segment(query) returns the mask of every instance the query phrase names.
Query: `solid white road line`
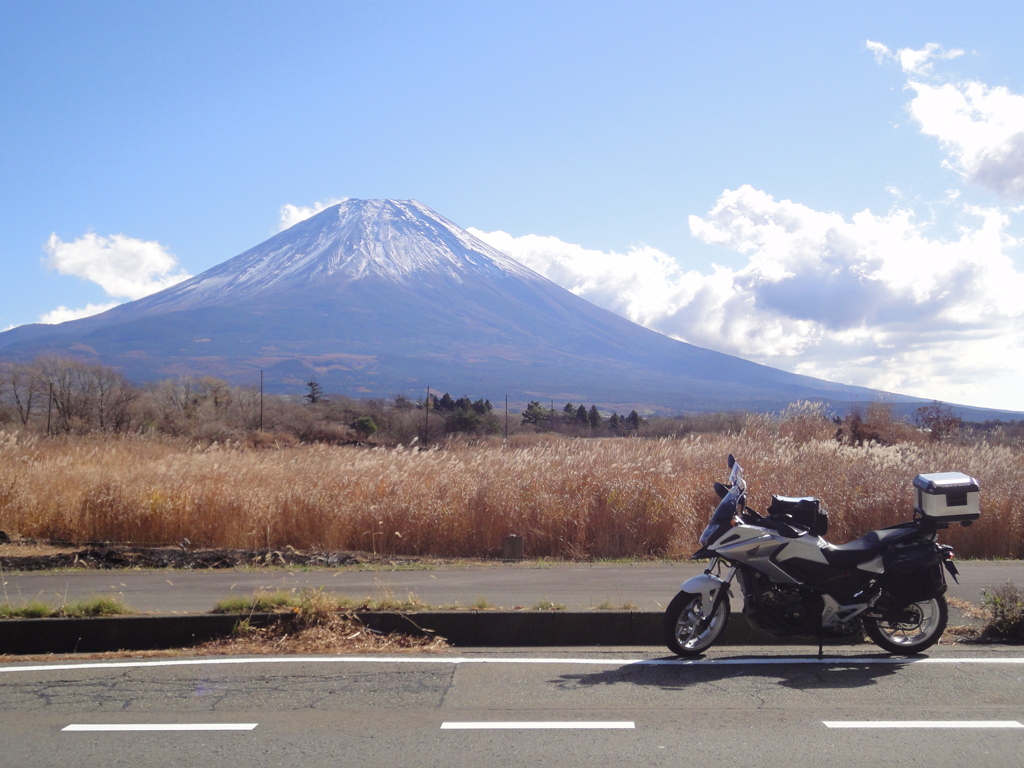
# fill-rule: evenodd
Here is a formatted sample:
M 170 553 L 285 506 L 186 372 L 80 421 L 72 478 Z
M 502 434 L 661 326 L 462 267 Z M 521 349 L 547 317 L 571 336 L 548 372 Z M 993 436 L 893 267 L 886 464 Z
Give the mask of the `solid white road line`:
M 635 723 L 631 721 L 586 721 L 582 722 L 568 721 L 530 721 L 490 722 L 485 721 L 481 722 L 443 722 L 441 726 L 442 730 L 488 730 L 549 729 L 635 729 Z
M 258 723 L 179 723 L 138 723 L 136 724 L 71 724 L 62 729 L 62 731 L 75 732 L 104 732 L 127 731 L 250 731 L 257 727 Z
M 1004 728 L 1019 729 L 1024 727 L 1020 722 L 1014 721 L 823 721 L 828 728 L 870 728 L 874 729 L 903 728 L 923 728 L 946 729 L 969 728 Z
M 0 673 L 5 673 L 155 667 L 278 664 L 449 664 L 578 665 L 612 667 L 626 665 L 645 666 L 759 666 L 794 665 L 904 665 L 935 664 L 1018 665 L 1024 664 L 1024 657 L 977 658 L 965 657 L 950 658 L 870 657 L 786 657 L 695 659 L 677 659 L 517 657 L 430 657 L 289 656 L 283 657 L 205 658 L 59 664 L 11 665 L 0 666 Z

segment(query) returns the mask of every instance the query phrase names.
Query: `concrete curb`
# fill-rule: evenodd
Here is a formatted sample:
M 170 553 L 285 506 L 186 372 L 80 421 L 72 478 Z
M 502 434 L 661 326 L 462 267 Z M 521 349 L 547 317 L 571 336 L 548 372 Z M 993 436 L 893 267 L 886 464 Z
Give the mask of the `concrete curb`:
M 183 615 L 131 616 L 76 618 L 13 619 L 0 621 L 0 654 L 94 653 L 124 650 L 130 651 L 186 648 L 214 639 L 230 635 L 240 618 L 247 618 L 256 626 L 264 626 L 280 617 L 267 614 L 256 614 L 249 616 L 206 614 Z
M 439 611 L 410 613 L 370 612 L 356 614 L 360 621 L 375 631 L 440 636 L 457 647 L 582 646 L 662 646 L 661 612 L 477 611 Z M 12 655 L 157 650 L 190 647 L 229 635 L 242 618 L 257 627 L 291 619 L 290 614 L 256 613 L 252 614 L 203 614 L 75 618 L 12 619 L 0 621 L 0 653 Z M 774 645 L 786 643 L 813 644 L 813 639 L 780 640 L 752 627 L 742 614 L 734 613 L 718 645 Z

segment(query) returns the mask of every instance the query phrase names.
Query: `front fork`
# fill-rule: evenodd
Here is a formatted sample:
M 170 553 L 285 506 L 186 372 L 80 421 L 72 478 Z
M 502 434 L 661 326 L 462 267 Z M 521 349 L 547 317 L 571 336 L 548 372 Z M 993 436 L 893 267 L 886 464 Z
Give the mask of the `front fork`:
M 682 591 L 701 595 L 701 617 L 696 629 L 696 633 L 705 632 L 722 601 L 729 592 L 730 584 L 736 573 L 736 567 L 732 566 L 728 569 L 723 577 L 712 572 L 720 566 L 720 559 L 714 556 L 703 574 L 693 577 L 685 582 L 681 587 Z

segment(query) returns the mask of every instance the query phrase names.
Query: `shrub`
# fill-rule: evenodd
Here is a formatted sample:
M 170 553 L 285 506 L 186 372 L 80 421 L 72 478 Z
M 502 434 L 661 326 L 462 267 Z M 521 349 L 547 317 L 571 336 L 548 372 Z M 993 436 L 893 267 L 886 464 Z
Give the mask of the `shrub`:
M 378 427 L 371 416 L 360 416 L 351 425 L 353 429 L 361 439 L 365 439 L 373 435 L 378 431 Z
M 984 635 L 1024 641 L 1024 594 L 1012 582 L 1008 582 L 1003 586 L 983 591 L 983 606 L 992 617 L 985 628 Z

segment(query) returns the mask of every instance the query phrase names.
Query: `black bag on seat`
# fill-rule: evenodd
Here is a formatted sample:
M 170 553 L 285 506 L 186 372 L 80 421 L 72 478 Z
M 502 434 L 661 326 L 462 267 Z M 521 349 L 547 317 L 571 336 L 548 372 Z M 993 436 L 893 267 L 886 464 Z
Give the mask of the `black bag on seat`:
M 817 536 L 824 536 L 828 530 L 828 516 L 827 511 L 821 508 L 820 501 L 813 497 L 787 497 L 773 495 L 767 511 L 768 516 L 782 520 L 794 526 L 800 527 Z

